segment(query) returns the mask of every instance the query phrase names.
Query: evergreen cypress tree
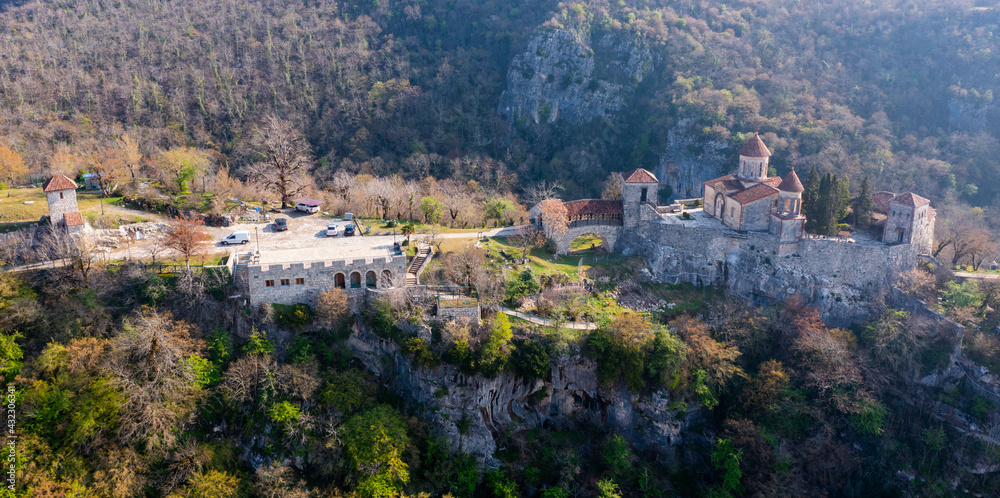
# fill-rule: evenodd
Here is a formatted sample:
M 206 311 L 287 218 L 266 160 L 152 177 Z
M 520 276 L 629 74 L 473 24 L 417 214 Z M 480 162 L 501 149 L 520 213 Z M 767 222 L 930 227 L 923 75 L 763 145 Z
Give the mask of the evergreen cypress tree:
M 821 178 L 815 205 L 815 233 L 826 235 L 830 235 L 836 207 L 835 203 L 836 191 L 836 179 L 831 173 L 827 173 Z
M 835 174 L 834 176 L 835 206 L 833 220 L 833 225 L 831 234 L 835 234 L 839 231 L 836 226 L 847 216 L 851 202 L 851 197 L 849 187 L 849 177 L 846 176 L 841 182 Z
M 859 190 L 858 196 L 853 199 L 852 204 L 853 216 L 855 227 L 859 224 L 863 227 L 867 227 L 871 225 L 874 209 L 871 188 L 868 176 L 865 176 Z
M 807 218 L 806 223 L 806 230 L 813 233 L 817 233 L 817 223 L 820 182 L 821 183 L 819 174 L 815 166 L 811 170 L 804 185 L 804 190 L 802 196 L 802 207 L 801 212 Z

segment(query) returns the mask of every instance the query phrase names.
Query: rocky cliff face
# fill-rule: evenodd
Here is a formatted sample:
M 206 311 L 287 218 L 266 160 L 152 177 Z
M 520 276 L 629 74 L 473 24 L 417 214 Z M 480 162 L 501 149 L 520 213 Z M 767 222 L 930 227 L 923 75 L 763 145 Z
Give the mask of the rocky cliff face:
M 523 53 L 515 56 L 508 71 L 506 90 L 501 94 L 498 112 L 511 122 L 554 123 L 561 120 L 570 124 L 580 124 L 614 113 L 623 107 L 635 84 L 639 83 L 651 66 L 652 56 L 649 50 L 642 47 L 634 40 L 622 35 L 604 35 L 594 41 L 575 32 L 560 30 L 539 30 Z
M 433 368 L 416 368 L 393 341 L 379 338 L 360 325 L 350 337 L 349 343 L 356 356 L 393 391 L 422 407 L 422 414 L 437 431 L 446 436 L 453 450 L 471 454 L 491 465 L 498 463 L 493 456 L 500 435 L 508 431 L 519 431 L 542 427 L 557 430 L 605 430 L 619 432 L 639 450 L 654 451 L 670 457 L 672 448 L 681 442 L 683 429 L 699 414 L 697 409 L 687 411 L 681 419 L 676 406 L 672 411 L 668 392 L 657 392 L 649 396 L 636 396 L 624 388 L 606 389 L 598 385 L 595 362 L 575 351 L 554 358 L 550 377 L 545 380 L 526 380 L 506 372 L 493 379 L 462 374 L 456 367 L 445 365 Z
M 671 186 L 674 193 L 673 198 L 696 198 L 702 195 L 702 183 L 735 171 L 736 163 L 726 163 L 726 157 L 732 146 L 724 142 L 700 140 L 695 133 L 688 128 L 693 123 L 690 118 L 679 120 L 676 126 L 668 132 L 667 148 L 660 154 L 660 162 L 656 173 L 662 184 Z M 660 200 L 666 202 L 667 198 Z

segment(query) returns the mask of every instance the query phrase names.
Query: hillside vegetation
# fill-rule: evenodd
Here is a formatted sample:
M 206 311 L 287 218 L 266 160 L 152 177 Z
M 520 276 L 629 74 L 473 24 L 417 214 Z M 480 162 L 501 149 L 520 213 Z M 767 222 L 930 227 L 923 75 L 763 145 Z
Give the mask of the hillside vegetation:
M 545 177 L 568 185 L 567 196 L 596 194 L 607 171 L 659 164 L 670 130 L 701 143 L 734 143 L 759 130 L 775 152 L 779 173 L 793 163 L 848 174 L 856 184 L 869 174 L 880 188 L 899 190 L 916 187 L 936 200 L 959 199 L 981 206 L 991 205 L 997 193 L 995 154 L 999 151 L 992 99 L 997 73 L 996 11 L 968 2 L 937 1 L 860 3 L 846 0 L 827 2 L 759 1 L 734 3 L 643 1 L 530 2 L 513 7 L 503 2 L 403 1 L 364 4 L 326 0 L 306 3 L 262 2 L 63 2 L 43 0 L 9 8 L 0 18 L 4 50 L 0 54 L 0 133 L 27 161 L 36 177 L 45 173 L 59 148 L 85 149 L 133 131 L 147 156 L 180 145 L 218 150 L 233 168 L 247 162 L 242 152 L 252 126 L 271 113 L 286 118 L 304 131 L 316 159 L 315 175 L 321 179 L 340 167 L 352 172 L 467 178 L 469 167 L 489 159 L 491 168 L 506 166 L 525 186 Z M 496 111 L 511 62 L 538 30 L 569 30 L 591 40 L 611 33 L 651 51 L 650 62 L 620 111 L 589 124 L 507 122 Z

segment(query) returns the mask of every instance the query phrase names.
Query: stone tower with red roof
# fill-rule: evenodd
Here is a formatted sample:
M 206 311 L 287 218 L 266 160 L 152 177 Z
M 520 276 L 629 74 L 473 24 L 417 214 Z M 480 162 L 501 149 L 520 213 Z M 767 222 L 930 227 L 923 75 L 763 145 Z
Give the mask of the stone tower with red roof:
M 626 228 L 636 228 L 641 220 L 642 204 L 650 204 L 656 207 L 658 200 L 659 181 L 652 173 L 645 169 L 640 168 L 622 174 L 621 198 L 623 211 L 623 223 Z
M 919 254 L 927 255 L 931 253 L 936 212 L 930 205 L 929 200 L 913 193 L 905 193 L 897 196 L 889 201 L 886 213 L 886 220 L 883 235 L 883 241 L 887 243 L 907 243 L 913 246 Z
M 53 226 L 65 226 L 67 222 L 67 214 L 71 222 L 76 221 L 76 217 L 82 219 L 79 213 L 76 194 L 77 184 L 65 175 L 57 175 L 47 180 L 43 185 L 43 190 L 46 194 L 48 203 L 49 213 L 50 220 Z

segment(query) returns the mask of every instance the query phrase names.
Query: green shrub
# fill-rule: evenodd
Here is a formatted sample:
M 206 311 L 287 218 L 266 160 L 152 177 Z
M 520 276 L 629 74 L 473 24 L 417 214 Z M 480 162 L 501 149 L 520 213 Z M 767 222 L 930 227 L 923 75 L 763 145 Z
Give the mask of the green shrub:
M 881 435 L 888 415 L 888 411 L 883 404 L 875 400 L 862 400 L 859 411 L 851 416 L 852 423 L 856 431 L 861 434 Z
M 318 398 L 322 404 L 335 407 L 346 416 L 375 405 L 377 388 L 375 384 L 366 377 L 364 373 L 357 370 L 346 370 L 346 371 L 333 374 L 327 378 L 325 387 L 320 391 Z
M 482 373 L 488 377 L 494 377 L 506 367 L 511 354 L 511 341 L 513 334 L 509 320 L 505 314 L 499 313 L 493 318 L 487 339 L 479 351 L 477 365 Z
M 196 354 L 188 357 L 185 361 L 187 368 L 192 372 L 194 379 L 193 383 L 199 387 L 206 387 L 221 380 L 221 376 L 218 370 L 215 369 L 209 360 Z
M 276 321 L 279 325 L 289 329 L 298 330 L 312 323 L 313 317 L 313 312 L 306 304 L 297 304 L 292 306 L 276 304 L 271 304 L 274 308 Z
M 294 339 L 288 349 L 288 361 L 291 363 L 302 363 L 314 361 L 316 360 L 316 356 L 313 350 L 313 345 L 311 340 L 307 337 L 300 335 Z
M 207 338 L 207 348 L 209 355 L 209 359 L 214 363 L 218 365 L 225 365 L 232 358 L 234 350 L 233 347 L 232 337 L 228 330 L 221 328 L 216 328 Z
M 721 484 L 721 489 L 726 496 L 742 496 L 744 489 L 741 482 L 742 478 L 741 462 L 742 458 L 742 450 L 735 447 L 731 439 L 726 438 L 718 440 L 712 454 L 712 461 L 717 473 L 720 474 Z
M 541 288 L 537 280 L 529 268 L 522 271 L 514 278 L 507 281 L 507 286 L 505 300 L 505 304 L 513 307 L 518 305 L 518 301 L 525 296 L 538 293 Z
M 403 460 L 403 455 L 408 451 L 410 444 L 404 420 L 396 410 L 387 405 L 380 405 L 353 416 L 345 423 L 340 434 L 350 467 L 358 484 L 356 490 L 360 495 L 380 498 L 398 495 L 409 481 L 409 467 Z
M 287 401 L 283 401 L 273 405 L 269 408 L 268 413 L 272 421 L 279 424 L 283 424 L 296 421 L 301 417 L 301 410 Z
M 409 353 L 415 365 L 429 367 L 435 367 L 441 363 L 441 357 L 431 349 L 427 341 L 422 338 L 413 337 L 406 340 L 404 346 L 405 351 Z
M 517 498 L 517 484 L 504 474 L 503 470 L 492 470 L 484 473 L 483 486 L 485 493 L 483 495 L 494 498 Z
M 548 347 L 544 342 L 537 340 L 526 340 L 516 344 L 510 358 L 510 364 L 514 371 L 524 378 L 529 379 L 544 379 L 548 377 L 551 372 L 551 354 Z
M 254 328 L 252 329 L 250 337 L 243 347 L 243 351 L 245 355 L 258 354 L 271 354 L 274 350 L 274 344 L 266 338 L 264 333 Z
M 975 396 L 970 406 L 970 414 L 980 419 L 985 419 L 987 415 L 997 407 L 997 405 L 988 399 L 980 396 Z
M 374 331 L 379 337 L 388 338 L 395 338 L 400 335 L 400 331 L 396 326 L 398 319 L 396 313 L 388 299 L 382 298 L 376 298 L 369 302 L 364 314 L 365 321 Z
M 0 334 L 0 373 L 8 383 L 17 375 L 23 367 L 23 351 L 16 341 L 24 336 L 19 333 L 15 332 L 11 334 Z

